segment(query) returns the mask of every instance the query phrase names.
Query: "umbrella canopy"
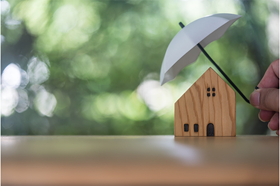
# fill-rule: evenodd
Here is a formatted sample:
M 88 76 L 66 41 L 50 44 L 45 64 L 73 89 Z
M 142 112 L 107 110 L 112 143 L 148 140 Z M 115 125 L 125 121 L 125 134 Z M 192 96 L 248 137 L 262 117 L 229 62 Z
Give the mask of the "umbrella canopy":
M 210 43 L 222 37 L 225 32 L 235 21 L 241 17 L 240 15 L 230 14 L 214 14 L 209 16 L 198 19 L 189 24 L 179 31 L 170 43 L 165 54 L 163 62 L 161 67 L 160 80 L 161 85 L 175 78 L 180 71 L 186 66 L 197 60 L 201 50 L 197 45 L 199 44 L 203 47 L 205 47 Z

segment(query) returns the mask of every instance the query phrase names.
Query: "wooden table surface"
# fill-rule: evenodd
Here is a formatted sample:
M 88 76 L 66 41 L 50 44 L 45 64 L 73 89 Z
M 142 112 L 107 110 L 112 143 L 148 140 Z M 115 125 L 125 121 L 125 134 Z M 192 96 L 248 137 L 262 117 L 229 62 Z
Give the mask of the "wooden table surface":
M 98 185 L 210 185 L 278 185 L 279 181 L 279 138 L 275 136 L 248 136 L 226 137 L 186 137 L 162 136 L 7 136 L 1 138 L 2 162 L 1 169 L 2 185 Z

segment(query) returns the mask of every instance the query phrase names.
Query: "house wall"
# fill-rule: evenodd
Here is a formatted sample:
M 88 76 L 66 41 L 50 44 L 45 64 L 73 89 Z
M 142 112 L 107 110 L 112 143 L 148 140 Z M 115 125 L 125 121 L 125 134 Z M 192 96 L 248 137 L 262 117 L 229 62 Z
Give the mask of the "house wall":
M 235 130 L 236 114 L 235 93 L 229 85 L 211 68 L 209 68 L 178 100 L 175 104 L 175 118 L 174 120 L 175 136 L 207 136 L 207 126 L 209 123 L 213 123 L 215 130 L 215 136 L 235 136 L 236 132 Z M 189 124 L 189 131 L 187 132 L 184 131 L 184 124 Z M 198 132 L 194 132 L 194 124 L 198 124 L 199 128 Z M 215 89 L 213 92 L 213 88 Z

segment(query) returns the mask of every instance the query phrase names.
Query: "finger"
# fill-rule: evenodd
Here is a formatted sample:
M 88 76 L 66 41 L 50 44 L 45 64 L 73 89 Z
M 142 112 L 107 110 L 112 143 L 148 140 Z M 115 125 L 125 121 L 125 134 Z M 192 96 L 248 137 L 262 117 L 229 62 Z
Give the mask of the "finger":
M 274 61 L 273 61 L 268 68 L 263 77 L 258 85 L 259 88 L 279 88 L 279 59 Z
M 250 102 L 253 106 L 262 110 L 273 111 L 279 112 L 279 89 L 271 88 L 266 88 L 264 89 L 258 89 L 253 92 L 250 96 Z
M 268 125 L 268 128 L 273 131 L 278 130 L 279 130 L 279 113 L 275 113 L 271 119 Z
M 275 113 L 274 111 L 260 110 L 259 115 L 258 113 L 259 118 L 262 122 L 266 122 L 270 121 L 272 117 Z

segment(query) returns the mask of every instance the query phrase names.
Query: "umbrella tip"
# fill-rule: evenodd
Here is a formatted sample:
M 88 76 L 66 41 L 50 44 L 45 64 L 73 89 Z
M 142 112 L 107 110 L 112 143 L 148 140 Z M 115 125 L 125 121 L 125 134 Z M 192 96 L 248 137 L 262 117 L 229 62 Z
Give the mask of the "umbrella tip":
M 179 26 L 180 24 L 181 28 L 184 28 L 185 27 L 183 23 L 181 22 L 179 22 Z

